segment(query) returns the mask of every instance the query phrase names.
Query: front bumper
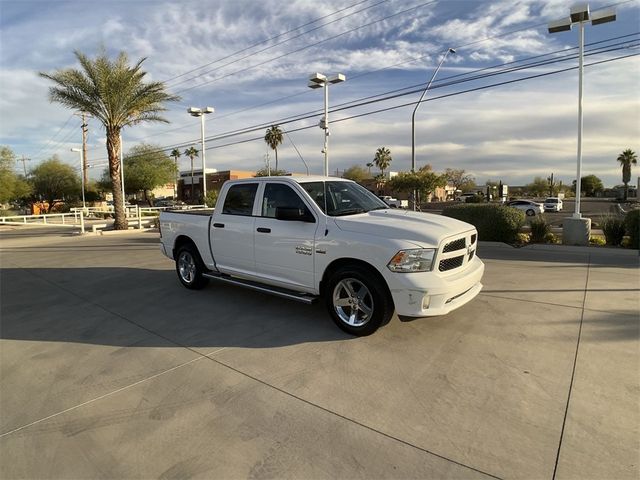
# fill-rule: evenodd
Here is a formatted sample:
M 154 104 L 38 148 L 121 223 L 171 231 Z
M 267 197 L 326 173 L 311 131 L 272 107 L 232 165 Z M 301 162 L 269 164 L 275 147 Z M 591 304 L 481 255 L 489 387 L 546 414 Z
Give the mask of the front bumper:
M 420 317 L 443 315 L 467 303 L 477 296 L 483 286 L 481 282 L 484 271 L 484 264 L 478 257 L 474 257 L 463 271 L 452 275 L 442 276 L 434 272 L 412 273 L 391 273 L 385 276 L 393 298 L 397 314 L 401 316 Z

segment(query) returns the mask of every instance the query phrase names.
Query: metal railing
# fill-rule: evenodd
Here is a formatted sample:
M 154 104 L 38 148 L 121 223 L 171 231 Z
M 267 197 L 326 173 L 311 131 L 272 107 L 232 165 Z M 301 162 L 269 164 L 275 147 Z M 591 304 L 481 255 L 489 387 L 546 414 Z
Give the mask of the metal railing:
M 20 215 L 0 217 L 0 224 L 11 225 L 25 225 L 51 227 L 80 228 L 81 233 L 85 234 L 85 222 L 88 217 L 96 216 L 96 214 L 114 214 L 113 208 L 97 207 L 72 208 L 70 213 L 61 213 L 26 215 Z M 160 212 L 167 210 L 184 210 L 205 209 L 207 205 L 186 205 L 178 207 L 141 207 L 136 205 L 126 207 L 125 215 L 127 219 L 128 224 L 134 224 L 139 230 L 146 226 L 153 225 Z M 101 229 L 107 228 L 109 226 L 105 223 L 103 224 L 94 224 L 91 226 L 94 233 Z
M 23 215 L 0 217 L 0 224 L 15 225 L 36 225 L 57 227 L 74 228 L 80 227 L 82 233 L 85 233 L 84 222 L 84 215 L 82 211 L 78 212 L 29 215 Z M 68 221 L 73 218 L 73 222 Z

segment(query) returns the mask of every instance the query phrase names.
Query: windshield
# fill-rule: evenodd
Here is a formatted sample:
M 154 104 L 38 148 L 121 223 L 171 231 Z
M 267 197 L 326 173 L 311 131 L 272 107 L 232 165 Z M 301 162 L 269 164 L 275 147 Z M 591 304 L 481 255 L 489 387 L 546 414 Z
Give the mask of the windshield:
M 309 194 L 323 212 L 330 216 L 338 216 L 349 215 L 368 212 L 368 211 L 389 208 L 388 205 L 374 195 L 363 187 L 355 183 L 339 181 L 327 181 L 325 182 L 311 182 L 301 183 L 302 188 Z

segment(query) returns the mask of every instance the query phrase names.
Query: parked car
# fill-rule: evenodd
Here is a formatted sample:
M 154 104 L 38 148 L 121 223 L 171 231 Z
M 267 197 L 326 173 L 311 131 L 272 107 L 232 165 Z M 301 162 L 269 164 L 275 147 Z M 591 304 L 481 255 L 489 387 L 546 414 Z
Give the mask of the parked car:
M 467 202 L 472 203 L 475 198 L 476 200 L 476 197 L 481 197 L 480 193 L 474 192 L 466 192 L 468 193 L 463 193 L 458 197 L 457 198 L 458 201 L 463 202 Z
M 518 209 L 524 211 L 527 216 L 533 216 L 544 213 L 544 208 L 542 204 L 533 201 L 527 200 L 515 200 L 507 203 L 507 206 Z
M 159 218 L 162 252 L 175 262 L 178 279 L 188 289 L 202 289 L 209 280 L 240 286 L 308 304 L 322 299 L 335 323 L 346 332 L 360 336 L 370 334 L 389 321 L 395 310 L 400 316 L 417 317 L 443 315 L 471 301 L 481 290 L 484 264 L 477 256 L 478 234 L 472 225 L 448 217 L 391 208 L 369 191 L 352 181 L 323 177 L 262 177 L 228 181 L 223 185 L 213 213 L 204 211 L 184 212 L 162 211 Z
M 390 196 L 379 196 L 379 198 L 392 208 L 408 208 L 409 204 L 408 205 L 408 200 L 399 200 Z
M 545 199 L 543 206 L 545 212 L 549 211 L 550 212 L 560 212 L 563 208 L 563 202 L 561 198 L 555 197 L 549 197 Z

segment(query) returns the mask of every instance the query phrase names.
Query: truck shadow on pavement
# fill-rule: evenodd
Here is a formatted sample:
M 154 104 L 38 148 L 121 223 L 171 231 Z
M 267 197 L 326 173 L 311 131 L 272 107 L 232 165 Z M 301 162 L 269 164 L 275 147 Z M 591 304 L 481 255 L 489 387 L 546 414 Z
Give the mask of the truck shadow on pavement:
M 79 343 L 139 347 L 186 347 L 190 348 L 229 347 L 265 348 L 312 342 L 321 342 L 353 339 L 335 326 L 322 304 L 305 305 L 231 286 L 211 282 L 205 289 L 198 291 L 187 290 L 179 282 L 173 270 L 154 270 L 139 268 L 5 268 L 0 271 L 0 290 L 1 306 L 0 339 Z

